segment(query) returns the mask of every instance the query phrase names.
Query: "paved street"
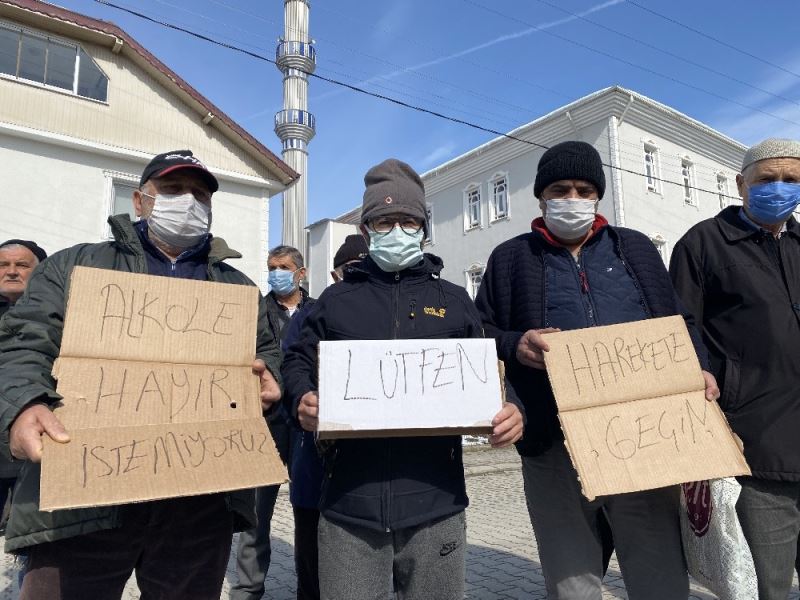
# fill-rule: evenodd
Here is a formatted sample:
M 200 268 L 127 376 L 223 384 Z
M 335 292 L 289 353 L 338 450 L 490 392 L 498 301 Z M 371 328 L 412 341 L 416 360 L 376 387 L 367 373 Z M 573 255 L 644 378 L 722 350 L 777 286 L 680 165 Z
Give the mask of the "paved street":
M 473 450 L 465 453 L 468 477 L 468 489 L 471 501 L 468 514 L 467 598 L 479 600 L 510 599 L 545 599 L 544 582 L 522 492 L 522 483 L 518 457 L 514 451 Z M 295 584 L 292 551 L 292 516 L 287 493 L 280 493 L 273 521 L 273 558 L 267 581 L 267 591 L 264 597 L 273 600 L 293 600 L 295 596 Z M 6 555 L 0 570 L 0 600 L 11 600 L 17 596 L 13 559 Z M 618 566 L 614 560 L 605 581 L 604 599 L 627 598 Z M 691 599 L 711 600 L 715 597 L 693 583 Z M 222 597 L 227 600 L 228 580 L 234 576 L 234 559 L 232 555 Z M 131 581 L 126 592 L 126 600 L 138 598 L 137 590 Z M 799 599 L 796 584 L 792 599 Z

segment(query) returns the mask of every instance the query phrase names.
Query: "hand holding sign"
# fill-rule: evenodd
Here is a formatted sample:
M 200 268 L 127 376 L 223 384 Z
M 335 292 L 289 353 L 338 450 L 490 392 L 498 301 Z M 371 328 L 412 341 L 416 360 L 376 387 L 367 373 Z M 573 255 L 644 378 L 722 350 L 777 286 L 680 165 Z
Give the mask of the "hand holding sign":
M 298 419 L 303 429 L 314 433 L 318 427 L 319 397 L 317 392 L 311 391 L 302 396 L 298 408 Z
M 280 387 L 272 375 L 267 369 L 265 363 L 260 359 L 256 359 L 252 366 L 254 374 L 259 375 L 260 387 L 260 397 L 263 411 L 269 410 L 275 402 L 279 401 L 281 397 Z
M 713 375 L 703 369 L 702 373 L 704 381 L 705 387 L 705 396 L 708 401 L 714 401 L 720 398 L 720 391 L 718 387 L 717 383 Z
M 522 415 L 517 406 L 510 403 L 506 403 L 493 419 L 492 424 L 493 428 L 492 433 L 488 438 L 493 448 L 502 448 L 510 445 L 519 440 L 522 436 L 524 426 Z
M 40 463 L 42 456 L 42 437 L 45 433 L 56 442 L 67 443 L 70 439 L 63 425 L 50 409 L 44 404 L 37 403 L 26 407 L 18 416 L 11 427 L 9 442 L 11 454 L 17 459 Z
M 560 330 L 556 328 L 547 328 L 536 330 L 529 330 L 523 334 L 518 343 L 516 351 L 516 356 L 518 361 L 525 366 L 542 370 L 546 369 L 543 352 L 549 351 L 549 345 L 544 341 L 543 334 L 559 332 Z

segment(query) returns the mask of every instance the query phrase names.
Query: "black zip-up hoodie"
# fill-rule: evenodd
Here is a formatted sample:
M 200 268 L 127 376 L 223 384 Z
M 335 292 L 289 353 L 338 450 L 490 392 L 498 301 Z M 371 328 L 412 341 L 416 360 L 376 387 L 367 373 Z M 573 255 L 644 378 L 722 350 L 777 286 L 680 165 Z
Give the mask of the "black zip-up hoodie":
M 441 279 L 442 260 L 427 253 L 420 264 L 397 273 L 385 273 L 369 258 L 346 269 L 343 281 L 326 289 L 308 313 L 299 341 L 291 345 L 284 357 L 285 391 L 296 412 L 299 399 L 308 391 L 317 390 L 317 355 L 319 340 L 466 338 L 483 337 L 479 314 L 464 289 Z M 413 526 L 462 511 L 468 505 L 463 470 L 461 440 L 459 436 L 380 438 L 338 440 L 327 453 L 325 460 L 326 473 L 320 506 L 322 513 L 331 520 L 386 531 Z

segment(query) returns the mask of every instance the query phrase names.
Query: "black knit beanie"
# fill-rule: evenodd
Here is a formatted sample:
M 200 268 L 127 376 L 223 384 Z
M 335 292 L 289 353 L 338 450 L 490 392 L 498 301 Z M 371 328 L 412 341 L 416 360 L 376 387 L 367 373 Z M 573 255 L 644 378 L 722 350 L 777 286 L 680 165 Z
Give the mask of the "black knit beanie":
M 594 184 L 597 189 L 599 198 L 603 197 L 605 189 L 605 178 L 601 158 L 598 152 L 592 145 L 581 141 L 566 141 L 558 144 L 550 148 L 544 153 L 539 161 L 534 186 L 534 196 L 539 199 L 543 191 L 548 185 L 556 181 L 567 179 L 583 180 Z
M 363 259 L 367 256 L 369 250 L 368 245 L 364 237 L 360 234 L 352 234 L 347 236 L 344 242 L 337 251 L 333 259 L 333 268 L 335 269 L 351 261 Z
M 15 239 L 11 239 L 0 244 L 0 248 L 17 245 L 25 247 L 33 253 L 40 262 L 44 260 L 47 256 L 46 251 L 40 247 L 34 242 L 29 240 Z
M 388 159 L 373 167 L 366 173 L 364 180 L 366 188 L 364 192 L 361 217 L 361 222 L 366 223 L 371 220 L 384 215 L 397 213 L 414 217 L 421 219 L 427 232 L 426 210 L 424 185 L 418 174 L 407 164 L 396 159 Z

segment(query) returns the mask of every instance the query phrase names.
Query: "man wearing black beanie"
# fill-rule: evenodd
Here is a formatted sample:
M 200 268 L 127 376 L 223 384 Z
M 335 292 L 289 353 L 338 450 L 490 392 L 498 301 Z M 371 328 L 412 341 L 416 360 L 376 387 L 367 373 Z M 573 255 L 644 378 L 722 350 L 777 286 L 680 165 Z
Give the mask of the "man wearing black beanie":
M 549 148 L 540 160 L 533 190 L 543 216 L 532 221 L 532 231 L 502 243 L 491 254 L 476 301 L 487 335 L 496 338 L 499 358 L 505 362 L 508 398 L 515 396 L 525 405 L 527 421 L 524 437 L 516 445 L 521 458 L 525 492 L 549 599 L 576 599 L 599 600 L 602 595 L 604 518 L 610 524 L 629 599 L 634 600 L 685 600 L 688 595 L 688 577 L 682 550 L 678 517 L 679 486 L 597 498 L 590 503 L 581 493 L 577 475 L 566 449 L 542 353 L 548 351 L 547 333 L 682 314 L 666 268 L 651 240 L 637 231 L 611 226 L 597 211 L 605 190 L 604 166 L 596 149 L 582 141 L 568 141 Z M 691 319 L 684 314 L 701 365 L 708 370 L 706 351 Z M 705 370 L 706 397 L 713 401 L 720 395 L 713 376 Z

